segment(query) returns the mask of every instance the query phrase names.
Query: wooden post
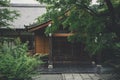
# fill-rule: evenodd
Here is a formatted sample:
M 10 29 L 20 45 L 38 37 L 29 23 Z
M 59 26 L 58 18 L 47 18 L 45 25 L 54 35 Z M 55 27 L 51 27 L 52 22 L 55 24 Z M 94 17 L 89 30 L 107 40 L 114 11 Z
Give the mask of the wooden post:
M 48 64 L 48 68 L 51 69 L 53 68 L 52 55 L 52 34 L 49 34 L 49 50 L 50 48 L 49 53 L 49 59 Z
M 53 67 L 52 54 L 52 34 L 53 33 L 49 33 L 49 50 L 50 48 L 49 53 L 49 58 L 48 65 L 48 69 L 52 69 Z M 49 24 L 48 27 L 50 27 L 51 27 L 51 24 Z M 51 28 L 50 28 L 50 32 L 51 32 Z
M 75 44 L 71 43 L 72 47 L 72 56 L 74 56 L 74 45 Z

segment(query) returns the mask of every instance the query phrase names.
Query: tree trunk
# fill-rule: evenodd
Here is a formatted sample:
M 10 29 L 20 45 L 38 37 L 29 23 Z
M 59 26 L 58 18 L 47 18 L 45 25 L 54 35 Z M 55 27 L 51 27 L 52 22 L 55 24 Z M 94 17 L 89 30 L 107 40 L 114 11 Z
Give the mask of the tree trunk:
M 120 29 L 119 26 L 116 22 L 116 15 L 115 17 L 116 14 L 115 13 L 114 8 L 110 0 L 104 0 L 108 8 L 110 16 L 110 21 L 107 26 L 107 27 L 110 31 L 115 32 L 117 36 L 120 36 L 120 35 L 119 32 L 120 34 L 119 29 Z

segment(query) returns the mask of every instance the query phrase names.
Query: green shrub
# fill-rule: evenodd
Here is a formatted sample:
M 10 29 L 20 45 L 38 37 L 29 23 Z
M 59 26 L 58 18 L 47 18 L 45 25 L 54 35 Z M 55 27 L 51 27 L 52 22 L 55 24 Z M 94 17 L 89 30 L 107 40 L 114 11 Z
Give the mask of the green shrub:
M 40 61 L 36 56 L 29 56 L 27 53 L 28 49 L 27 48 L 27 43 L 21 44 L 22 43 L 17 43 L 17 45 L 12 46 L 14 47 L 9 47 L 5 44 L 2 44 L 0 47 L 0 77 L 1 79 L 0 80 L 4 80 L 1 78 L 4 78 L 2 77 L 6 78 L 5 80 L 25 80 L 23 79 L 27 80 L 25 79 L 31 80 L 27 78 L 30 78 L 30 75 L 35 72 L 35 69 L 37 66 L 38 65 L 41 63 L 41 59 Z M 6 43 L 5 41 L 4 43 Z

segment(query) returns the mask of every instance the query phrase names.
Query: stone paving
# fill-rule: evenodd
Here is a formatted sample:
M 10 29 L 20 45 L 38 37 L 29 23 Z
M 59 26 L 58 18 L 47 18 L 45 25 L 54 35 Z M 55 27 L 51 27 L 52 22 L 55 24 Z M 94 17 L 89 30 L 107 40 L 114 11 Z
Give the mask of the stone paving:
M 106 77 L 107 79 L 110 75 L 109 74 L 97 75 L 99 74 L 89 73 L 83 73 L 85 74 L 79 73 L 65 73 L 61 74 L 41 74 L 37 76 L 32 77 L 33 80 L 106 80 Z
M 32 76 L 32 80 L 120 80 L 120 79 L 110 79 L 111 77 L 109 76 L 111 76 L 109 72 L 108 71 L 112 70 L 108 68 L 106 68 L 104 67 L 100 69 L 100 73 L 98 73 L 99 69 L 97 69 L 97 67 L 90 66 L 86 66 L 85 68 L 85 66 L 77 65 L 78 66 L 72 65 L 74 66 L 68 66 L 58 67 L 60 66 L 55 67 L 52 69 L 44 68 L 46 67 L 41 68 L 41 67 L 37 69 L 39 70 L 36 70 L 42 74 L 37 75 L 33 77 Z M 105 72 L 107 71 L 108 73 Z

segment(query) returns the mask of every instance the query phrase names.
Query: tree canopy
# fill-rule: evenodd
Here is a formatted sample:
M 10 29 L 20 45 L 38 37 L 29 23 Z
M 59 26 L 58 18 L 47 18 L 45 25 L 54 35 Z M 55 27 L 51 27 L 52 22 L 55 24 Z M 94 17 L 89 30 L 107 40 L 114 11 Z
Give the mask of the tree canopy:
M 10 8 L 10 0 L 0 0 L 0 27 L 8 27 L 9 26 L 11 22 L 14 22 L 12 21 L 18 17 L 16 16 L 18 16 L 20 15 L 16 12 L 18 11 L 12 10 L 10 10 L 9 6 Z
M 113 48 L 117 49 L 117 51 L 119 51 L 120 45 L 120 31 L 119 33 L 120 27 L 120 0 L 97 0 L 97 4 L 92 4 L 92 0 L 36 0 L 39 1 L 41 3 L 45 3 L 46 5 L 47 13 L 40 17 L 38 19 L 39 22 L 42 22 L 47 20 L 50 19 L 54 22 L 53 23 L 50 28 L 51 28 L 53 33 L 59 29 L 60 25 L 63 25 L 64 28 L 68 27 L 70 32 L 71 30 L 76 35 L 68 37 L 68 40 L 72 42 L 74 42 L 76 41 L 84 43 L 86 46 L 86 51 L 87 51 L 92 54 L 99 53 L 101 53 L 104 49 Z M 50 32 L 48 28 L 46 29 L 46 33 L 48 33 Z

